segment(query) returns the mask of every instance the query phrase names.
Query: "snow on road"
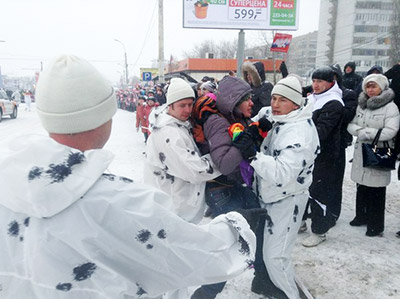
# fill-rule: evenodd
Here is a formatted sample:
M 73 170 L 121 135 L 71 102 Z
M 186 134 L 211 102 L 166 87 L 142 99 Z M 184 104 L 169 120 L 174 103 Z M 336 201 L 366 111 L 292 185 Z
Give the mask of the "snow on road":
M 387 189 L 385 232 L 383 237 L 365 237 L 366 227 L 352 227 L 348 224 L 354 216 L 355 194 L 355 185 L 350 179 L 350 170 L 351 164 L 348 163 L 343 188 L 343 197 L 342 214 L 336 226 L 330 230 L 327 236 L 327 241 L 314 248 L 306 248 L 301 245 L 300 241 L 309 234 L 309 230 L 305 234 L 300 234 L 294 250 L 293 257 L 297 274 L 315 297 L 319 299 L 351 299 L 400 298 L 400 239 L 396 238 L 395 234 L 400 228 L 400 183 L 397 179 L 397 171 L 392 172 L 392 182 Z M 110 172 L 132 178 L 138 183 L 143 183 L 143 174 L 145 145 L 143 134 L 135 130 L 135 114 L 119 109 L 113 121 L 113 129 L 111 137 L 105 148 L 115 153 L 116 157 L 110 167 Z M 25 104 L 21 104 L 18 119 L 12 120 L 6 116 L 0 124 L 0 149 L 6 146 L 16 135 L 29 134 L 47 134 L 40 125 L 33 103 L 32 112 L 24 111 Z M 251 299 L 262 298 L 262 296 L 251 293 L 250 288 L 253 275 L 250 270 L 240 276 L 228 282 L 223 292 L 218 295 L 217 299 Z M 347 153 L 347 160 L 351 160 L 352 146 Z

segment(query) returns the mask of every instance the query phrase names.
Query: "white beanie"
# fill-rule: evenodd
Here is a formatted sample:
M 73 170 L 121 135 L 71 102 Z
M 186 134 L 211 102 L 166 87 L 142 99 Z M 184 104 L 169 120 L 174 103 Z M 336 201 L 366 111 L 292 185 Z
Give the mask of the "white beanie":
M 379 85 L 379 86 L 382 91 L 386 90 L 389 86 L 389 83 L 387 77 L 381 74 L 371 74 L 364 78 L 362 85 L 363 92 L 366 93 L 366 89 L 367 83 L 372 82 L 374 82 Z
M 43 126 L 49 133 L 70 134 L 88 131 L 97 128 L 110 120 L 117 111 L 117 107 L 114 89 L 108 81 L 87 61 L 76 56 L 70 55 L 61 55 L 51 61 L 40 75 L 37 86 L 36 95 L 36 106 L 39 117 Z
M 183 99 L 189 98 L 193 98 L 193 100 L 195 96 L 194 91 L 190 85 L 184 80 L 180 78 L 172 78 L 169 85 L 166 97 L 167 99 L 167 105 L 170 105 L 174 103 Z
M 302 95 L 302 88 L 299 81 L 296 77 L 292 76 L 289 76 L 285 78 L 280 80 L 273 88 L 271 94 L 277 94 L 282 96 L 290 100 L 296 104 L 300 106 L 304 105 L 304 99 Z

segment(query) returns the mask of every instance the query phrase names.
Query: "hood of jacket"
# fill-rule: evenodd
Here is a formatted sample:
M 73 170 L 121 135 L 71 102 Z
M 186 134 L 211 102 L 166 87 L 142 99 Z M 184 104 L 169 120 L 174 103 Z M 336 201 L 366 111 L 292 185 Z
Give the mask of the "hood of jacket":
M 259 87 L 266 80 L 264 64 L 261 62 L 257 62 L 253 63 L 249 61 L 247 61 L 243 63 L 242 68 L 243 79 L 248 83 L 249 83 L 247 76 L 248 75 L 250 75 L 251 79 L 251 85 L 255 87 Z
M 227 76 L 220 82 L 217 94 L 217 98 L 216 102 L 217 108 L 222 115 L 229 119 L 235 120 L 238 117 L 234 115 L 234 109 L 235 107 L 242 97 L 251 92 L 252 90 L 249 84 L 243 80 L 239 78 L 235 77 Z
M 47 218 L 59 213 L 81 198 L 97 181 L 110 164 L 114 157 L 113 153 L 101 149 L 91 150 L 83 152 L 60 144 L 48 137 L 40 135 L 19 137 L 9 144 L 9 148 L 2 150 L 0 156 L 0 187 L 1 191 L 0 204 L 17 213 L 23 213 L 36 218 Z
M 383 74 L 383 69 L 382 67 L 378 65 L 375 65 L 373 66 L 368 70 L 367 75 L 369 75 L 373 73 L 374 71 L 380 73 L 378 74 Z
M 354 73 L 356 69 L 356 65 L 355 62 L 348 62 L 344 67 L 344 76 L 353 74 Z M 348 66 L 352 68 L 352 72 L 348 73 L 346 73 L 346 69 Z
M 390 88 L 389 88 L 385 90 L 381 92 L 382 93 L 377 96 L 373 96 L 375 97 L 368 98 L 367 94 L 363 92 L 360 93 L 358 101 L 360 102 L 358 104 L 364 111 L 367 107 L 367 109 L 374 110 L 384 106 L 394 100 L 395 95 L 392 89 Z

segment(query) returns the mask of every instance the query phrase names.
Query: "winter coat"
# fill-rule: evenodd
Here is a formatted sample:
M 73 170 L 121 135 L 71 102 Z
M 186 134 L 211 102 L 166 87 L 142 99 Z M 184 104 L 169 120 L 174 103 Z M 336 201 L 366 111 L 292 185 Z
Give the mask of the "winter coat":
M 315 159 L 319 151 L 319 141 L 317 131 L 312 120 L 312 105 L 308 104 L 286 115 L 271 115 L 274 124 L 261 146 L 261 152 L 258 152 L 251 164 L 255 171 L 256 177 L 253 188 L 254 188 L 264 204 L 274 202 L 300 194 L 308 194 L 308 188 L 312 182 L 312 172 Z M 259 114 L 259 118 L 266 114 L 269 115 L 270 107 L 261 109 Z
M 164 93 L 163 92 L 160 96 L 157 92 L 154 96 L 156 100 L 159 104 L 160 106 L 165 104 L 166 102 L 166 97 Z
M 394 92 L 395 93 L 395 97 L 394 102 L 400 110 L 400 64 L 396 64 L 390 69 L 386 72 L 383 74 L 389 79 L 391 79 L 391 82 L 389 86 Z
M 317 159 L 326 159 L 333 160 L 337 158 L 340 149 L 341 139 L 341 127 L 344 111 L 344 104 L 342 97 L 343 92 L 335 82 L 333 87 L 321 94 L 312 94 L 307 97 L 313 104 L 313 116 L 312 118 L 317 129 L 321 147 L 321 153 Z
M 359 84 L 363 80 L 361 76 L 360 76 L 355 73 L 356 67 L 355 63 L 353 62 L 348 62 L 344 67 L 344 74 L 342 78 L 342 87 L 350 89 L 355 90 Z M 348 67 L 349 65 L 352 69 L 352 72 L 348 73 L 346 73 L 345 69 Z
M 351 134 L 347 132 L 347 127 L 354 117 L 355 116 L 358 102 L 357 100 L 357 96 L 356 92 L 350 89 L 342 89 L 343 93 L 342 95 L 342 99 L 344 103 L 344 109 L 341 130 L 341 147 L 344 148 L 351 144 L 353 139 Z
M 6 150 L 2 149 L 0 157 L 0 186 L 2 193 L 0 200 L 0 298 L 103 299 L 115 299 L 156 297 L 169 290 L 227 280 L 243 272 L 254 258 L 255 238 L 246 221 L 238 213 L 230 213 L 216 218 L 206 225 L 198 226 L 188 223 L 169 211 L 171 200 L 166 194 L 143 184 L 135 184 L 129 179 L 104 173 L 113 159 L 113 154 L 105 150 L 90 150 L 83 152 L 62 145 L 47 137 L 41 136 L 23 137 Z
M 138 105 L 136 109 L 136 128 L 137 128 L 141 127 L 142 133 L 147 133 L 150 131 L 148 130 L 149 122 L 145 111 L 147 106 L 148 105 Z
M 252 100 L 254 104 L 251 117 L 253 117 L 258 114 L 258 113 L 262 107 L 270 106 L 271 98 L 271 92 L 273 88 L 273 84 L 267 81 L 266 82 L 265 71 L 264 66 L 262 62 L 257 62 L 253 63 L 249 62 L 245 62 L 242 66 L 242 71 L 244 80 L 251 85 L 252 91 Z M 247 75 L 250 75 L 251 79 L 251 84 L 248 80 Z
M 146 166 L 144 172 L 144 182 L 162 190 L 171 196 L 173 200 L 175 213 L 187 221 L 197 223 L 201 221 L 205 210 L 206 205 L 204 195 L 206 181 L 216 178 L 220 173 L 211 160 L 209 155 L 202 156 L 199 151 L 194 141 L 191 131 L 191 124 L 187 121 L 183 122 L 169 115 L 165 105 L 155 109 L 150 116 L 150 126 L 152 132 L 147 142 L 146 156 Z
M 381 170 L 363 167 L 362 164 L 362 143 L 372 143 L 372 142 L 379 128 L 383 129 L 378 142 L 378 147 L 383 146 L 383 141 L 388 141 L 390 147 L 394 144 L 393 139 L 396 135 L 399 129 L 400 117 L 398 107 L 393 103 L 394 93 L 390 88 L 385 90 L 378 96 L 370 98 L 363 92 L 359 97 L 359 104 L 357 108 L 356 115 L 348 126 L 348 130 L 352 135 L 358 137 L 354 146 L 354 154 L 351 175 L 351 179 L 355 182 L 362 185 L 372 187 L 382 187 L 386 186 L 390 183 L 391 173 L 389 170 Z
M 210 115 L 204 125 L 204 135 L 206 140 L 208 140 L 211 157 L 214 162 L 221 173 L 228 177 L 229 180 L 243 183 L 243 179 L 240 173 L 240 162 L 244 159 L 239 149 L 232 145 L 232 139 L 228 133 L 228 129 L 231 124 L 239 122 L 246 127 L 251 121 L 243 117 L 243 115 L 237 115 L 234 111 L 236 105 L 242 97 L 251 92 L 251 88 L 249 84 L 242 80 L 238 81 L 231 80 L 229 76 L 224 79 L 227 80 L 232 81 L 231 87 L 223 90 L 219 89 L 216 102 L 217 108 L 220 114 L 214 114 Z
M 342 184 L 343 176 L 342 170 L 336 165 L 340 159 L 340 155 L 343 150 L 341 146 L 342 139 L 341 134 L 341 127 L 344 110 L 344 104 L 341 98 L 342 94 L 342 90 L 338 86 L 336 82 L 333 87 L 321 94 L 312 94 L 307 97 L 313 104 L 313 116 L 312 118 L 317 130 L 320 144 L 320 152 L 315 161 L 313 173 L 313 182 L 309 189 L 310 197 L 325 205 L 330 209 L 338 197 L 336 195 Z

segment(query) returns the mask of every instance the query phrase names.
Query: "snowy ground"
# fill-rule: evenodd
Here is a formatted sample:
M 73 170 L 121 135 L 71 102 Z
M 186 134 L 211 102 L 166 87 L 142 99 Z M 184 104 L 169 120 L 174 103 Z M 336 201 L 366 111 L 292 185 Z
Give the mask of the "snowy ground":
M 304 248 L 300 242 L 309 232 L 299 235 L 293 255 L 297 274 L 308 288 L 314 297 L 320 299 L 350 299 L 400 298 L 400 239 L 396 238 L 395 234 L 400 228 L 400 183 L 397 179 L 397 173 L 393 171 L 392 183 L 387 189 L 385 233 L 383 237 L 370 238 L 365 236 L 366 227 L 357 228 L 351 227 L 348 223 L 354 217 L 355 185 L 349 178 L 351 164 L 348 164 L 344 181 L 342 214 L 336 226 L 330 230 L 327 236 L 327 241 L 314 248 Z M 119 110 L 114 118 L 112 135 L 105 148 L 115 153 L 116 157 L 110 167 L 111 172 L 132 178 L 139 183 L 143 181 L 142 177 L 145 146 L 143 135 L 135 130 L 135 114 Z M 5 116 L 0 124 L 0 147 L 6 146 L 15 136 L 23 134 L 45 134 L 36 115 L 34 103 L 31 112 L 24 111 L 25 105 L 21 104 L 18 118 L 14 121 Z M 224 290 L 217 298 L 222 299 L 257 299 L 263 297 L 250 292 L 251 280 L 253 276 L 252 271 L 248 271 L 239 277 L 228 282 Z M 353 148 L 348 148 L 347 161 L 351 158 Z

